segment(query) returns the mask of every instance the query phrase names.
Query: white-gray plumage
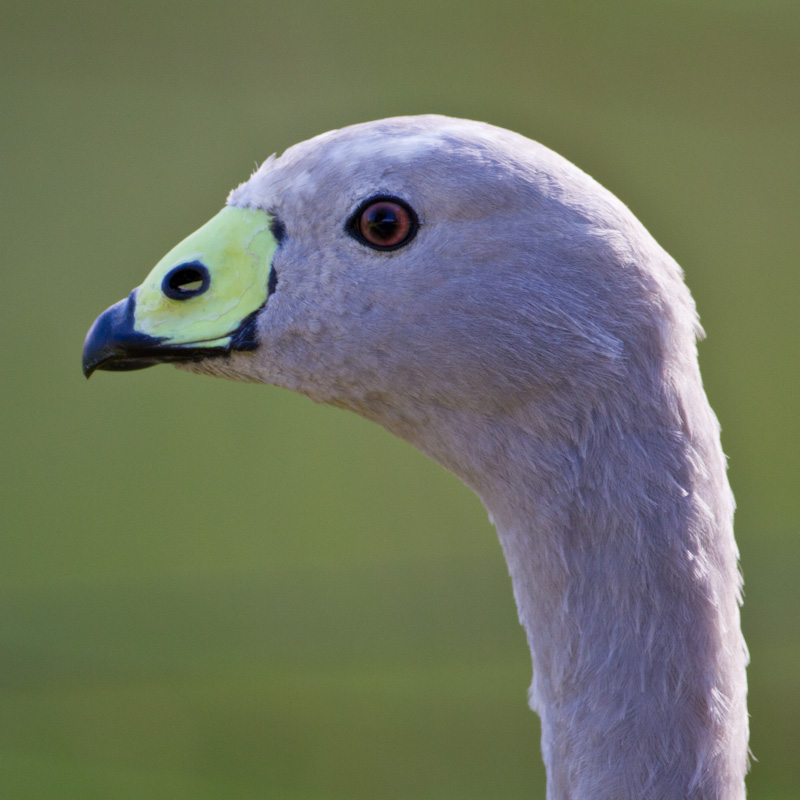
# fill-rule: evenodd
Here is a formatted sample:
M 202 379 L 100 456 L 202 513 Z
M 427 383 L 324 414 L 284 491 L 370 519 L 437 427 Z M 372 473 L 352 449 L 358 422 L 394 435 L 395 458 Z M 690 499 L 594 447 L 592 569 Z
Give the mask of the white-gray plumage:
M 229 197 L 229 204 L 264 209 L 286 230 L 273 261 L 278 286 L 256 318 L 257 349 L 186 364 L 191 370 L 284 386 L 375 420 L 457 474 L 480 496 L 498 530 L 534 663 L 530 703 L 541 717 L 549 800 L 740 800 L 747 766 L 746 651 L 739 624 L 740 579 L 732 527 L 733 505 L 717 422 L 703 391 L 696 356 L 697 315 L 679 268 L 621 202 L 573 165 L 530 139 L 488 125 L 436 116 L 381 120 L 324 134 L 271 158 Z M 346 223 L 365 200 L 378 196 L 400 198 L 418 214 L 417 236 L 396 250 L 375 250 L 354 236 Z

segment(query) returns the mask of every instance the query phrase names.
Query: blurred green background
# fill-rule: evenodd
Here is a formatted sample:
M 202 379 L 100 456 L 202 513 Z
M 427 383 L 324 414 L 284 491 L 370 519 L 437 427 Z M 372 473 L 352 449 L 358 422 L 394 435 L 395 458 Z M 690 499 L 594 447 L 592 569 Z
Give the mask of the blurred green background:
M 737 529 L 746 580 L 745 631 L 751 648 L 752 798 L 796 799 L 800 782 L 800 639 L 798 443 L 798 208 L 800 204 L 800 3 L 743 0 L 469 3 L 283 2 L 1 2 L 2 198 L 3 457 L 0 580 L 0 797 L 15 799 L 303 798 L 544 798 L 536 716 L 525 707 L 531 668 L 499 546 L 479 503 L 457 480 L 375 426 L 277 389 L 202 379 L 165 367 L 132 374 L 99 374 L 87 385 L 78 368 L 83 335 L 98 312 L 130 291 L 167 249 L 217 212 L 229 190 L 269 154 L 324 130 L 388 115 L 435 112 L 486 120 L 538 139 L 574 161 L 620 196 L 684 267 L 710 338 L 700 348 L 707 389 L 720 419 L 738 504 Z

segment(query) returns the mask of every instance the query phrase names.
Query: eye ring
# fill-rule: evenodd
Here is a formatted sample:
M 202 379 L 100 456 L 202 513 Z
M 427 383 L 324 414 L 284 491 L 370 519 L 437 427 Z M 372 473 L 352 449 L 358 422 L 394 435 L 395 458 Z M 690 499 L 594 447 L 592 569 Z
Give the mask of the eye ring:
M 347 225 L 348 232 L 361 243 L 375 250 L 384 251 L 396 250 L 408 244 L 415 236 L 419 227 L 419 220 L 414 210 L 403 199 L 390 195 L 379 195 L 370 198 L 363 202 L 350 219 Z
M 162 281 L 161 287 L 163 294 L 173 300 L 182 301 L 198 296 L 206 292 L 210 286 L 211 280 L 208 270 L 203 264 L 196 261 L 181 264 L 171 269 L 165 276 Z

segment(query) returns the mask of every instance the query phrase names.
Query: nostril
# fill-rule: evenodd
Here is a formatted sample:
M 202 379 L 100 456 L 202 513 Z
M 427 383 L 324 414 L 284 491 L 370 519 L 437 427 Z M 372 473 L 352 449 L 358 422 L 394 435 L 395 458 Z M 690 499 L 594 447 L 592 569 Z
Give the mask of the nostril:
M 162 282 L 162 291 L 168 297 L 174 300 L 185 300 L 203 294 L 210 287 L 210 275 L 206 267 L 198 262 L 190 262 L 175 267 L 166 274 Z

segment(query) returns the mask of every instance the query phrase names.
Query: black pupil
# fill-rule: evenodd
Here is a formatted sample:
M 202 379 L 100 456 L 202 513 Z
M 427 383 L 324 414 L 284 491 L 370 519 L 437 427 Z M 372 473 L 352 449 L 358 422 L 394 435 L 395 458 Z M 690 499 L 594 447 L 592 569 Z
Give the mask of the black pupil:
M 376 250 L 394 250 L 403 246 L 413 239 L 419 224 L 414 212 L 404 201 L 387 196 L 374 198 L 365 202 L 347 224 L 347 231 L 362 243 Z
M 402 224 L 398 212 L 398 208 L 392 204 L 384 203 L 379 203 L 370 208 L 365 214 L 365 223 L 368 230 L 373 238 L 385 241 L 389 241 L 396 236 L 398 227 Z

